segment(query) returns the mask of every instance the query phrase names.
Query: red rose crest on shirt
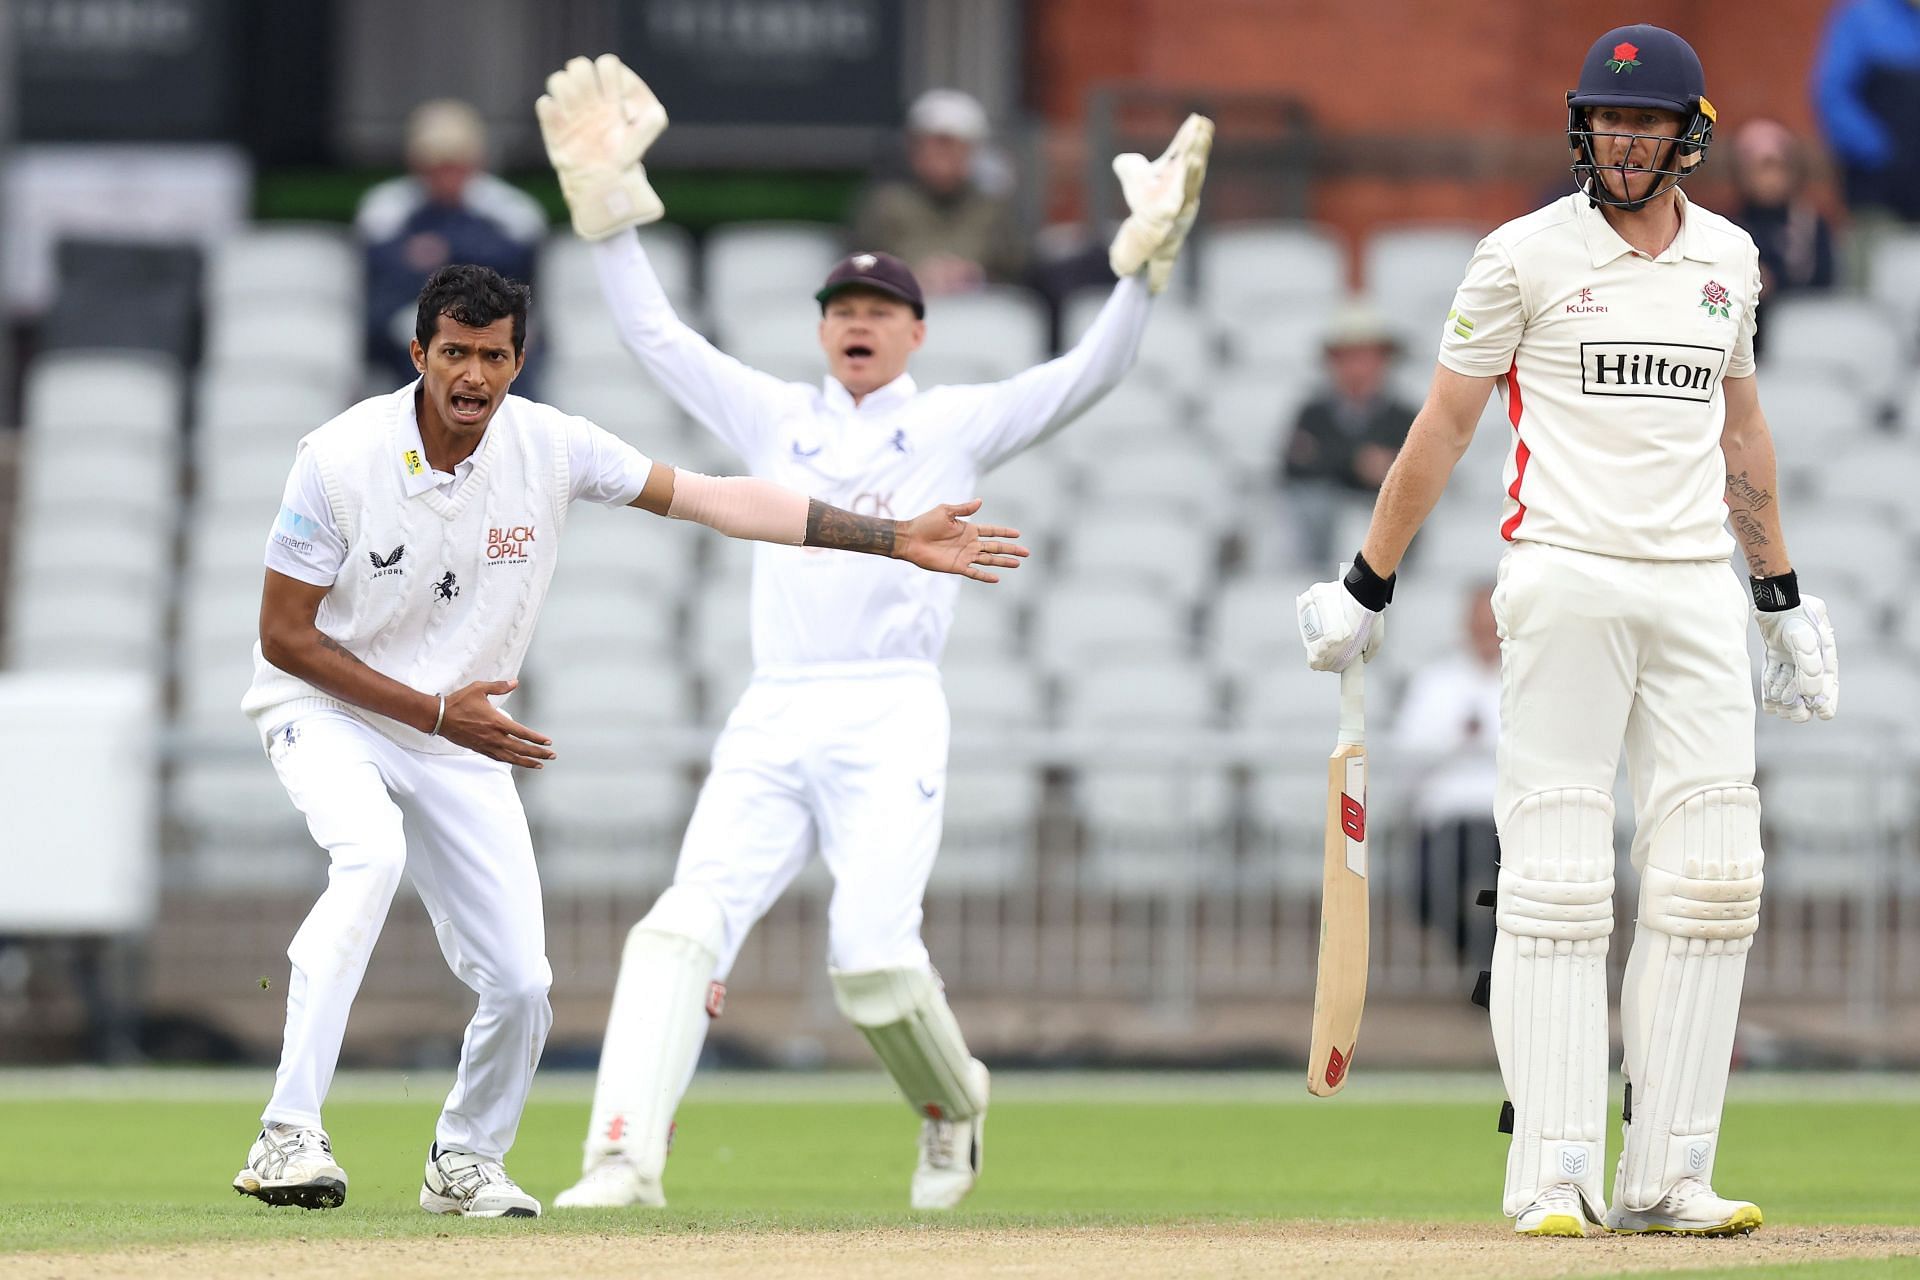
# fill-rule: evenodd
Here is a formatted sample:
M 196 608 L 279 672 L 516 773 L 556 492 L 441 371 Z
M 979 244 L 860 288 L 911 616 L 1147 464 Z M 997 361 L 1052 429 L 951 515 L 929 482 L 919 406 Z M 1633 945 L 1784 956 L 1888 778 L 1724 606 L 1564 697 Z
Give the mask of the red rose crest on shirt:
M 1709 314 L 1723 318 L 1730 318 L 1730 295 L 1725 286 L 1716 281 L 1710 281 L 1703 286 L 1701 305 Z
M 489 528 L 486 554 L 489 567 L 504 564 L 525 564 L 532 556 L 531 545 L 535 540 L 535 527 L 531 525 L 506 526 Z

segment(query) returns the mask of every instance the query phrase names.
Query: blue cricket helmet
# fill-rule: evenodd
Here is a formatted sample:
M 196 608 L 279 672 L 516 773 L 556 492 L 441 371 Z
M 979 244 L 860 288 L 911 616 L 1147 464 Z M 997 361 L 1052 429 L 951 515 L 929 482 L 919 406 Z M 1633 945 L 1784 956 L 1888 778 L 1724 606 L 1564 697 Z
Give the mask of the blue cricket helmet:
M 1678 185 L 1703 161 L 1711 141 L 1716 114 L 1705 94 L 1704 70 L 1696 53 L 1679 35 L 1648 23 L 1614 28 L 1598 39 L 1586 55 L 1576 88 L 1568 92 L 1568 136 L 1573 155 L 1572 169 L 1580 189 L 1595 203 L 1634 211 Z M 1602 106 L 1657 108 L 1678 112 L 1683 126 L 1663 162 L 1656 151 L 1655 173 L 1663 177 L 1645 196 L 1633 201 L 1611 195 L 1601 178 L 1599 165 L 1594 150 L 1595 133 L 1589 126 L 1587 109 Z M 1639 138 L 1651 135 L 1605 133 L 1606 138 Z

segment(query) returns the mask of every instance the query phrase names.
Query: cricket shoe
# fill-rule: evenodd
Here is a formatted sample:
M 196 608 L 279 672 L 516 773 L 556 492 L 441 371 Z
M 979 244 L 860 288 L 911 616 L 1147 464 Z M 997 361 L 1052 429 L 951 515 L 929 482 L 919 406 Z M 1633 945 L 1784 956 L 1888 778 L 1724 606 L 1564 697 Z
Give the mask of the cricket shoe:
M 1698 1178 L 1688 1177 L 1678 1181 L 1656 1205 L 1644 1211 L 1630 1210 L 1617 1201 L 1606 1215 L 1607 1230 L 1618 1233 L 1717 1236 L 1746 1235 L 1760 1227 L 1763 1221 L 1762 1213 L 1754 1203 L 1726 1199 L 1716 1194 L 1706 1182 Z
M 912 1179 L 910 1201 L 914 1209 L 949 1209 L 958 1205 L 976 1184 L 983 1163 L 984 1125 L 990 1076 L 986 1066 L 975 1058 L 970 1065 L 983 1103 L 980 1110 L 969 1119 L 956 1121 L 939 1118 L 925 1119 L 920 1137 L 920 1158 Z
M 1558 1183 L 1544 1189 L 1515 1219 L 1515 1234 L 1524 1236 L 1581 1238 L 1586 1235 L 1586 1225 L 1591 1219 L 1583 1197 L 1572 1183 Z
M 556 1196 L 552 1204 L 555 1209 L 640 1207 L 663 1208 L 666 1202 L 660 1180 L 643 1176 L 624 1154 L 616 1151 L 608 1153 L 583 1174 L 579 1181 Z
M 540 1202 L 524 1191 L 507 1175 L 501 1161 L 467 1152 L 441 1149 L 437 1143 L 431 1148 L 419 1199 L 421 1207 L 428 1212 L 478 1217 L 540 1217 Z
M 347 1174 L 334 1160 L 327 1134 L 319 1128 L 275 1124 L 265 1127 L 250 1149 L 245 1167 L 236 1174 L 232 1185 L 237 1193 L 254 1196 L 269 1205 L 319 1209 L 339 1207 L 346 1199 Z

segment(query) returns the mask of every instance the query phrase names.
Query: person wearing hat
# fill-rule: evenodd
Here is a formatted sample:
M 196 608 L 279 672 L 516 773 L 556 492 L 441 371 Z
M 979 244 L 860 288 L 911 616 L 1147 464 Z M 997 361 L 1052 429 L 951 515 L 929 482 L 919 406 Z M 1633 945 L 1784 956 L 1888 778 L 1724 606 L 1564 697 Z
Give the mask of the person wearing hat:
M 1735 1235 L 1761 1226 L 1756 1205 L 1720 1195 L 1712 1185 L 1747 952 L 1759 923 L 1763 857 L 1746 625 L 1753 616 L 1765 645 L 1761 706 L 1795 723 L 1836 714 L 1837 650 L 1824 603 L 1801 592 L 1782 527 L 1773 440 L 1757 394 L 1753 348 L 1761 266 L 1753 239 L 1732 222 L 1689 201 L 1680 186 L 1706 159 L 1716 123 L 1698 56 L 1678 34 L 1643 23 L 1609 31 L 1588 50 L 1567 106 L 1575 192 L 1495 230 L 1480 243 L 1446 318 L 1429 396 L 1382 487 L 1367 536 L 1344 577 L 1316 584 L 1298 598 L 1299 631 L 1312 668 L 1339 671 L 1378 652 L 1397 565 L 1442 491 L 1496 387 L 1511 433 L 1499 533 L 1507 542 L 1493 601 L 1501 638 L 1501 715 L 1495 807 L 1502 861 L 1495 889 L 1495 951 L 1482 994 L 1509 1098 L 1500 1127 L 1511 1135 L 1502 1208 L 1524 1236 L 1583 1236 L 1591 1223 L 1615 1232 Z M 1638 903 L 1621 996 L 1624 1142 L 1608 1205 L 1603 1173 L 1609 1065 L 1608 950 L 1615 919 L 1613 778 L 1624 748 L 1632 787 Z M 1750 593 L 1728 571 L 1735 541 L 1746 555 Z
M 1322 563 L 1330 557 L 1341 514 L 1358 503 L 1371 503 L 1404 440 L 1416 410 L 1391 393 L 1387 378 L 1399 353 L 1399 342 L 1377 311 L 1356 299 L 1337 310 L 1323 340 L 1328 387 L 1300 408 L 1282 460 L 1281 480 L 1296 527 L 1299 563 Z
M 556 1208 L 665 1204 L 662 1182 L 675 1113 L 744 936 L 818 849 L 836 883 L 828 913 L 830 978 L 839 1008 L 863 1034 L 922 1123 L 909 1200 L 918 1209 L 954 1207 L 979 1175 L 989 1072 L 969 1051 L 921 939 L 922 897 L 939 843 L 946 786 L 948 710 L 937 670 L 956 600 L 890 571 L 867 573 L 799 550 L 754 559 L 752 630 L 756 674 L 720 734 L 671 885 L 627 937 L 609 1019 L 579 1182 L 556 1198 Z M 616 56 L 571 61 L 536 104 L 544 137 L 579 234 L 588 240 L 621 337 L 660 385 L 696 420 L 742 457 L 753 474 L 869 514 L 913 507 L 925 493 L 971 494 L 984 473 L 1074 420 L 1125 375 L 1196 212 L 1213 126 L 1195 115 L 1157 161 L 1125 155 L 1114 164 L 1133 213 L 1114 241 L 1111 260 L 1120 279 L 1102 312 L 1072 351 L 999 384 L 918 388 L 907 367 L 930 323 L 923 289 L 907 263 L 880 249 L 857 251 L 835 266 L 817 293 L 826 377 L 819 384 L 787 383 L 721 354 L 675 316 L 632 228 L 663 215 L 639 160 L 666 123 L 659 100 Z
M 539 243 L 547 231 L 547 217 L 537 200 L 486 171 L 487 141 L 484 123 L 472 105 L 456 99 L 436 99 L 421 103 L 409 117 L 406 144 L 407 174 L 376 185 L 365 194 L 356 213 L 355 228 L 365 252 L 367 357 L 402 382 L 415 376 L 411 352 L 416 298 L 426 278 L 452 263 L 485 266 L 512 280 L 529 281 Z M 537 361 L 529 360 L 534 369 L 521 375 L 521 386 L 530 392 L 537 382 Z
M 907 117 L 907 174 L 874 182 L 860 198 L 852 228 L 851 248 L 884 250 L 907 262 L 929 295 L 964 292 L 988 283 L 1018 283 L 1028 257 L 1011 201 L 1005 190 L 993 190 L 981 180 L 979 159 L 990 132 L 985 110 L 973 96 L 954 89 L 938 88 L 926 91 L 912 104 Z

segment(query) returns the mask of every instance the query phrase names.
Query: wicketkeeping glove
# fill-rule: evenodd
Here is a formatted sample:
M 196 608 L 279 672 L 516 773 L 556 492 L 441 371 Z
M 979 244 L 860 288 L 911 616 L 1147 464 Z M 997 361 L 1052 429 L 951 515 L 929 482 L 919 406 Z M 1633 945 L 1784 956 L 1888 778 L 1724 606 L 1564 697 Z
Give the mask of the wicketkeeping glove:
M 547 93 L 536 100 L 535 108 L 546 150 L 568 204 L 576 232 L 585 239 L 601 240 L 625 229 L 656 221 L 664 215 L 664 206 L 648 182 L 640 158 L 667 125 L 666 111 L 645 83 L 614 54 L 606 54 L 593 61 L 577 56 L 547 79 Z
M 1214 132 L 1213 122 L 1205 116 L 1190 114 L 1160 157 L 1150 162 L 1138 152 L 1118 155 L 1112 163 L 1130 211 L 1110 248 L 1110 267 L 1123 279 L 1147 268 L 1150 292 L 1157 294 L 1165 288 L 1182 245 L 1195 220 Z
M 1814 716 L 1831 720 L 1838 709 L 1838 667 L 1836 642 L 1826 606 L 1818 597 L 1799 595 L 1797 605 L 1781 609 L 1757 608 L 1755 616 L 1766 647 L 1762 679 L 1762 710 L 1795 722 L 1804 722 Z

